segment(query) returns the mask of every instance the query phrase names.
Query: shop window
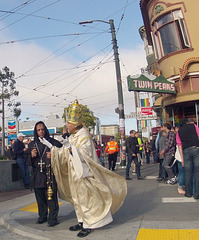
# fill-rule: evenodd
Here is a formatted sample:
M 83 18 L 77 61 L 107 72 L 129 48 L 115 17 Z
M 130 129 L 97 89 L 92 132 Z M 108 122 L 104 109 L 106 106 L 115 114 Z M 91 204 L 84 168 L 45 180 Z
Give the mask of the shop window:
M 168 13 L 162 16 L 153 22 L 152 27 L 152 36 L 155 52 L 157 59 L 159 59 L 164 56 L 170 53 L 184 49 L 188 48 L 190 47 L 190 43 L 187 31 L 181 10 L 176 10 Z
M 196 116 L 196 114 L 195 105 L 191 105 L 193 106 L 185 106 L 184 109 L 184 116 L 188 118 L 195 118 Z

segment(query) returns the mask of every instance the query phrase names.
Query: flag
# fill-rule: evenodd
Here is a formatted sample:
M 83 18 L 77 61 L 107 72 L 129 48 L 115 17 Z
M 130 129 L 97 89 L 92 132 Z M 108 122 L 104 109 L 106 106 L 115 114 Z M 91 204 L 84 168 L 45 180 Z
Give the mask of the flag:
M 149 107 L 150 105 L 149 98 L 144 98 L 146 99 L 141 99 L 141 107 Z

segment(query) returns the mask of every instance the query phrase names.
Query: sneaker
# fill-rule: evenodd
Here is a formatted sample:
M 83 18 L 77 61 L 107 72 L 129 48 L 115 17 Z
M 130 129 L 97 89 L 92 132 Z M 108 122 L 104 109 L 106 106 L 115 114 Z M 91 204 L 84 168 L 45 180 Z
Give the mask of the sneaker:
M 170 184 L 171 183 L 170 180 L 165 180 L 164 183 L 166 184 Z
M 170 179 L 168 179 L 163 182 L 166 184 L 172 184 L 174 182 Z
M 177 177 L 176 176 L 172 178 L 167 180 L 163 183 L 168 184 L 169 184 L 173 185 L 177 183 Z
M 176 184 L 177 182 L 177 177 L 176 176 L 170 179 L 172 185 Z

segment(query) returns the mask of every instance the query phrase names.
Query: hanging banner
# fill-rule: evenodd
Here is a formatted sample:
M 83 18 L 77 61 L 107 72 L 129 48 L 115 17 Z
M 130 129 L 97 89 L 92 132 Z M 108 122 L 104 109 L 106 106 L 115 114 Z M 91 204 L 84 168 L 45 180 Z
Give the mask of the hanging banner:
M 165 78 L 161 75 L 152 80 L 145 76 L 145 75 L 141 75 L 138 77 L 134 78 L 130 76 L 127 77 L 128 86 L 128 90 L 131 91 L 152 92 L 161 93 L 176 94 L 176 92 L 175 83 L 170 82 Z
M 8 122 L 8 126 L 7 131 L 8 135 L 10 135 L 17 134 L 17 130 L 16 121 L 15 119 L 9 119 Z

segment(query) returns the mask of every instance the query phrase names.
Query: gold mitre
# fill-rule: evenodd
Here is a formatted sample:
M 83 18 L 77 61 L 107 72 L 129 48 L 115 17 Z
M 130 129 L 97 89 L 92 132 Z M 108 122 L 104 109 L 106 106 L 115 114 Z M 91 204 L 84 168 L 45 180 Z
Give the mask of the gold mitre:
M 79 104 L 77 99 L 76 99 L 73 104 L 70 104 L 67 111 L 67 122 L 71 123 L 77 126 L 78 126 L 82 125 L 82 110 L 80 104 Z

